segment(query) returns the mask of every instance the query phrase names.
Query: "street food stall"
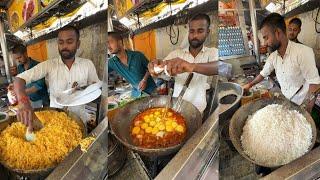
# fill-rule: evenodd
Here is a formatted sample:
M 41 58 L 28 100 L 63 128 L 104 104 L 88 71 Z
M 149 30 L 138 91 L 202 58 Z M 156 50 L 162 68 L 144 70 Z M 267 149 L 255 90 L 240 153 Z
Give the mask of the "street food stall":
M 105 59 L 104 47 L 100 45 L 104 43 L 103 36 L 107 30 L 107 24 L 104 23 L 107 17 L 108 2 L 104 0 L 92 1 L 63 1 L 59 0 L 43 1 L 34 0 L 28 1 L 14 1 L 1 1 L 1 72 L 1 128 L 3 144 L 0 174 L 0 179 L 77 179 L 81 178 L 88 179 L 106 179 L 108 172 L 107 165 L 108 149 L 120 149 L 117 144 L 108 144 L 108 123 L 104 116 L 105 109 L 100 104 L 102 98 L 107 97 L 107 83 L 108 75 L 104 75 Z M 46 61 L 58 56 L 56 40 L 57 30 L 69 24 L 75 25 L 82 31 L 80 39 L 85 42 L 78 51 L 80 56 L 92 59 L 101 81 L 78 89 L 74 88 L 60 96 L 60 104 L 67 103 L 64 109 L 48 107 L 39 108 L 34 110 L 37 117 L 34 121 L 41 124 L 40 130 L 35 131 L 32 139 L 25 139 L 25 127 L 17 122 L 16 113 L 19 105 L 12 103 L 12 93 L 7 88 L 13 77 L 10 70 L 19 65 L 12 57 L 12 48 L 19 44 L 24 44 L 27 48 L 27 53 L 30 58 L 35 59 L 39 62 Z M 25 153 L 19 161 L 14 160 L 18 155 L 13 153 L 20 147 L 30 152 L 34 151 L 33 155 Z M 80 112 L 73 111 L 67 108 L 75 105 L 81 105 L 85 108 Z M 97 53 L 86 52 L 87 46 L 94 47 Z M 10 136 L 11 132 L 22 132 L 21 137 Z M 95 39 L 90 38 L 88 32 L 98 35 Z M 55 101 L 59 103 L 58 96 Z M 13 141 L 12 145 L 6 144 Z
M 111 129 L 111 133 L 115 138 L 126 149 L 127 157 L 126 161 L 116 174 L 110 174 L 109 179 L 125 179 L 129 178 L 138 179 L 181 179 L 190 177 L 207 178 L 218 178 L 218 133 L 217 88 L 218 76 L 212 77 L 208 80 L 210 87 L 207 91 L 207 99 L 208 105 L 202 116 L 192 104 L 184 100 L 181 105 L 181 110 L 177 111 L 184 117 L 185 125 L 177 123 L 182 127 L 187 129 L 184 140 L 180 143 L 176 144 L 172 140 L 168 139 L 165 143 L 174 143 L 168 147 L 161 147 L 161 141 L 158 143 L 160 147 L 156 147 L 151 144 L 135 144 L 140 141 L 131 135 L 143 131 L 144 127 L 138 125 L 133 128 L 131 133 L 132 122 L 149 121 L 149 115 L 140 119 L 135 118 L 143 115 L 145 110 L 155 111 L 154 116 L 162 111 L 156 107 L 166 107 L 170 98 L 167 94 L 169 93 L 170 82 L 156 82 L 158 96 L 149 95 L 142 92 L 141 96 L 133 99 L 130 95 L 132 86 L 118 74 L 113 72 L 109 72 L 108 113 L 108 117 Z M 208 14 L 211 19 L 210 34 L 206 42 L 206 46 L 211 47 L 217 47 L 217 39 L 213 36 L 217 34 L 215 27 L 217 23 L 216 15 L 218 6 L 217 1 L 190 1 L 186 0 L 168 1 L 139 1 L 134 3 L 131 1 L 123 1 L 113 0 L 110 5 L 110 16 L 112 19 L 112 27 L 108 32 L 121 32 L 124 44 L 126 49 L 142 52 L 147 58 L 150 61 L 157 58 L 163 58 L 169 54 L 171 50 L 187 47 L 188 19 L 200 12 Z M 161 120 L 152 119 L 153 116 L 151 112 L 151 119 L 148 127 L 144 130 L 148 134 L 148 128 L 154 130 L 154 134 L 161 136 L 157 130 L 162 130 Z M 166 130 L 176 126 L 174 122 L 171 126 L 169 121 L 163 124 Z M 172 104 L 179 102 L 178 98 L 172 98 Z M 114 56 L 110 53 L 110 59 Z M 153 128 L 153 120 L 156 126 Z M 178 136 L 173 139 L 179 140 Z M 152 136 L 149 141 L 152 142 Z M 140 137 L 139 133 L 136 137 Z
M 139 19 L 139 26 L 134 25 L 135 37 L 133 42 L 136 48 L 142 45 L 143 33 L 163 26 L 169 26 L 177 16 L 176 26 L 171 26 L 171 33 L 177 33 L 177 26 L 180 26 L 180 37 L 170 37 L 167 42 L 173 45 L 178 42 L 182 44 L 183 38 L 182 34 L 188 30 L 184 27 L 187 22 L 187 17 L 201 11 L 213 15 L 217 10 L 217 4 L 212 1 L 175 1 L 161 2 L 135 1 L 136 4 L 123 4 L 123 1 L 108 2 L 104 1 L 58 1 L 28 1 L 25 6 L 13 0 L 4 4 L 4 17 L 1 21 L 5 26 L 2 40 L 10 41 L 7 34 L 11 34 L 18 39 L 14 44 L 23 43 L 27 45 L 29 56 L 44 61 L 57 56 L 55 41 L 58 30 L 67 24 L 74 24 L 80 28 L 80 39 L 82 43 L 78 51 L 80 56 L 92 59 L 102 83 L 102 90 L 100 97 L 92 102 L 85 104 L 86 110 L 79 115 L 66 109 L 41 108 L 36 110 L 38 120 L 45 126 L 39 132 L 47 129 L 45 120 L 56 122 L 55 119 L 64 117 L 66 122 L 78 129 L 76 141 L 72 141 L 73 146 L 52 166 L 43 166 L 43 169 L 30 167 L 26 170 L 13 167 L 2 161 L 1 172 L 1 178 L 36 179 L 119 179 L 136 177 L 138 179 L 170 179 L 176 177 L 196 176 L 201 177 L 209 176 L 217 178 L 218 158 L 218 119 L 216 97 L 216 89 L 217 77 L 210 78 L 210 90 L 207 94 L 208 106 L 203 118 L 193 105 L 180 99 L 173 99 L 172 102 L 178 102 L 183 115 L 187 119 L 175 124 L 174 119 L 168 122 L 176 131 L 185 133 L 174 147 L 155 150 L 151 150 L 152 156 L 140 152 L 135 148 L 128 148 L 115 129 L 117 125 L 122 128 L 123 123 L 127 123 L 127 131 L 122 131 L 118 133 L 129 133 L 128 122 L 125 110 L 131 110 L 130 118 L 134 117 L 138 112 L 148 107 L 164 106 L 167 96 L 151 97 L 143 94 L 139 99 L 132 99 L 128 93 L 132 87 L 116 75 L 108 74 L 105 48 L 105 42 L 108 29 L 118 28 L 128 32 L 128 24 L 121 18 L 138 13 L 145 17 L 133 17 Z M 7 85 L 13 81 L 9 69 L 16 65 L 11 56 L 11 45 L 4 41 L 2 45 L 5 78 L 3 86 L 3 107 L 1 111 L 6 112 L 2 128 L 9 132 L 16 126 L 21 127 L 20 123 L 16 123 L 15 107 L 8 106 Z M 111 7 L 121 5 L 127 6 L 123 14 L 119 13 L 115 16 Z M 66 103 L 67 95 L 55 99 L 59 104 Z M 214 46 L 216 39 L 211 37 L 207 45 Z M 46 148 L 51 148 L 55 144 L 49 143 Z M 60 139 L 67 139 L 56 136 L 49 137 Z M 145 12 L 145 7 L 154 9 Z M 36 136 L 36 140 L 40 140 L 42 136 Z M 50 159 L 56 158 L 40 154 Z M 82 114 L 86 114 L 87 119 L 83 118 Z M 180 113 L 175 115 L 181 119 Z M 69 126 L 62 126 L 62 130 Z M 108 124 L 113 124 L 111 129 Z M 73 131 L 65 130 L 72 134 Z M 122 138 L 128 138 L 127 134 Z M 129 38 L 126 43 L 130 44 Z M 12 114 L 7 118 L 8 113 Z M 163 52 L 163 56 L 168 52 Z M 70 89 L 66 89 L 67 94 Z M 117 123 L 119 119 L 122 123 Z M 166 10 L 162 11 L 165 6 Z
M 220 142 L 219 155 L 220 157 L 219 166 L 220 179 L 315 179 L 319 178 L 318 163 L 318 138 L 319 134 L 318 125 L 319 106 L 315 105 L 314 110 L 310 113 L 288 101 L 282 95 L 277 78 L 273 74 L 258 84 L 252 87 L 250 92 L 243 94 L 237 108 L 226 116 L 220 116 L 219 132 L 220 138 Z M 307 16 L 312 17 L 316 19 L 315 13 L 319 10 L 320 5 L 318 1 L 227 1 L 221 1 L 219 3 L 219 16 L 222 28 L 219 35 L 219 51 L 221 46 L 223 51 L 219 54 L 225 61 L 233 65 L 233 76 L 230 81 L 243 86 L 254 79 L 260 72 L 264 65 L 266 60 L 270 54 L 265 46 L 259 27 L 263 19 L 270 13 L 275 12 L 284 16 L 286 24 L 295 17 L 300 18 L 302 22 L 301 31 L 298 38 L 305 45 L 312 48 L 315 54 L 316 63 L 320 62 L 317 54 L 319 51 L 319 35 L 317 32 L 318 26 L 316 21 L 307 18 Z M 249 130 L 250 123 L 257 125 L 268 120 L 275 122 L 279 117 L 286 114 L 284 111 L 277 116 L 271 104 L 275 104 L 283 106 L 291 110 L 295 110 L 303 115 L 310 124 L 309 130 L 310 143 L 306 150 L 304 155 L 292 161 L 287 162 L 280 165 L 272 165 L 268 164 L 269 153 L 274 152 L 272 148 L 263 150 L 266 144 L 274 144 L 278 143 L 279 132 L 273 132 L 269 134 L 272 138 L 271 142 L 264 133 L 264 130 L 273 131 L 272 125 L 268 127 L 261 127 Z M 231 38 L 242 38 L 241 42 L 245 42 L 250 47 L 239 46 L 244 49 L 243 54 L 232 57 L 227 52 L 234 52 L 234 40 Z M 255 152 L 262 152 L 263 162 L 253 158 Z M 262 146 L 251 146 L 245 138 L 251 139 Z M 295 120 L 299 119 L 299 115 L 292 116 Z M 268 118 L 264 119 L 263 110 Z M 281 143 L 273 146 L 280 148 Z M 236 103 L 236 97 L 234 96 L 232 101 Z M 225 28 L 231 24 L 232 28 Z M 262 138 L 258 134 L 264 134 L 263 138 Z M 226 33 L 232 34 L 227 37 Z M 257 134 L 253 133 L 257 129 Z M 252 133 L 248 135 L 248 131 Z M 296 142 L 300 141 L 296 138 Z M 241 30 L 234 30 L 238 28 Z
M 317 65 L 319 64 L 320 42 L 318 19 L 320 6 L 319 0 L 300 1 L 294 0 L 277 1 L 267 0 L 253 1 L 217 0 L 82 0 L 74 1 L 52 0 L 27 0 L 22 3 L 16 0 L 0 2 L 0 43 L 1 47 L 0 72 L 0 179 L 145 179 L 313 179 L 319 178 L 319 142 L 319 113 L 320 101 L 316 103 L 315 107 L 311 113 L 292 103 L 282 95 L 277 77 L 272 75 L 246 91 L 243 87 L 259 74 L 270 54 L 258 28 L 263 19 L 273 11 L 284 15 L 287 24 L 294 16 L 303 20 L 299 40 L 314 50 Z M 20 106 L 10 102 L 14 99 L 11 91 L 6 88 L 13 80 L 10 70 L 17 65 L 10 52 L 16 44 L 26 44 L 28 56 L 41 62 L 58 57 L 57 47 L 57 35 L 60 29 L 68 25 L 73 25 L 80 29 L 81 44 L 77 50 L 77 55 L 91 60 L 101 81 L 81 86 L 76 85 L 65 89 L 53 100 L 66 108 L 59 109 L 48 106 L 34 110 L 37 117 L 32 120 L 36 123 L 40 123 L 36 136 L 27 136 L 28 132 L 25 126 L 17 121 L 16 113 Z M 127 52 L 139 51 L 138 55 L 148 62 L 139 65 L 148 70 L 147 64 L 157 59 L 164 59 L 174 50 L 184 50 L 183 54 L 189 53 L 192 43 L 197 44 L 199 40 L 188 39 L 191 18 L 200 13 L 209 21 L 207 36 L 202 43 L 206 48 L 201 49 L 201 53 L 208 49 L 217 49 L 209 53 L 207 64 L 212 56 L 219 66 L 216 75 L 204 76 L 197 73 L 187 73 L 180 93 L 173 97 L 173 90 L 178 81 L 168 73 L 166 67 L 158 70 L 163 78 L 150 77 L 156 86 L 154 94 L 140 89 L 140 83 L 136 85 L 116 71 L 110 71 L 109 64 L 120 55 L 110 47 L 109 37 L 120 41 Z M 183 98 L 191 86 L 197 87 L 196 96 L 200 96 L 203 88 L 206 106 L 202 112 L 194 103 Z M 277 157 L 278 149 L 283 150 L 287 148 L 287 156 Z M 78 105 L 85 106 L 82 110 L 75 111 L 72 107 Z M 293 141 L 290 135 L 292 129 L 297 130 Z M 133 92 L 139 88 L 138 96 L 133 96 Z M 17 150 L 27 150 L 23 154 Z M 205 87 L 198 85 L 205 82 Z M 280 143 L 286 141 L 287 146 Z M 286 119 L 282 123 L 279 119 Z

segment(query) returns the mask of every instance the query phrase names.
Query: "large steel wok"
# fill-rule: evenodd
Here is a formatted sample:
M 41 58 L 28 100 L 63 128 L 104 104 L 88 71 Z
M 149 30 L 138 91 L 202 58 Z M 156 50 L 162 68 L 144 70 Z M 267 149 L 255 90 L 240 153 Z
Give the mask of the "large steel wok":
M 12 175 L 16 175 L 24 177 L 28 177 L 30 179 L 43 179 L 47 177 L 54 169 L 56 167 L 51 167 L 43 169 L 28 170 L 16 169 L 11 168 L 7 165 L 5 161 L 0 161 L 0 162 Z M 33 110 L 36 111 L 52 110 L 60 112 L 65 112 L 80 126 L 82 130 L 83 138 L 87 135 L 85 126 L 83 122 L 78 116 L 71 112 L 63 110 L 64 109 L 53 108 L 48 107 L 44 108 L 40 108 Z M 1 132 L 7 127 L 3 127 L 2 125 L 3 129 L 0 129 L 0 133 Z M 14 121 L 16 121 L 16 119 L 12 120 L 11 121 L 8 125 L 12 123 Z
M 255 164 L 265 167 L 275 168 L 279 166 L 275 166 L 271 167 L 267 165 L 259 163 L 252 159 L 245 153 L 244 152 L 241 143 L 241 137 L 243 130 L 243 128 L 248 118 L 248 116 L 253 114 L 260 109 L 268 105 L 273 104 L 280 104 L 285 106 L 289 109 L 292 110 L 296 110 L 305 116 L 307 120 L 311 125 L 312 129 L 312 143 L 308 150 L 308 152 L 312 149 L 316 140 L 316 127 L 314 121 L 310 115 L 307 111 L 292 103 L 282 98 L 273 98 L 271 99 L 265 99 L 252 102 L 245 105 L 239 108 L 233 116 L 231 120 L 229 128 L 229 132 L 230 138 L 234 146 L 239 153 L 245 158 Z
M 168 100 L 167 96 L 151 96 L 131 102 L 117 111 L 115 117 L 109 120 L 112 132 L 117 139 L 128 148 L 142 155 L 150 157 L 156 157 L 168 155 L 176 152 L 180 149 L 184 142 L 192 136 L 201 125 L 201 115 L 195 106 L 190 103 L 186 101 L 182 102 L 180 114 L 185 118 L 187 127 L 187 133 L 186 137 L 183 142 L 177 145 L 165 148 L 150 149 L 139 147 L 133 144 L 132 139 L 130 134 L 131 130 L 131 124 L 134 117 L 145 110 L 149 108 L 156 107 L 165 107 Z M 173 98 L 171 103 L 175 103 L 177 99 Z

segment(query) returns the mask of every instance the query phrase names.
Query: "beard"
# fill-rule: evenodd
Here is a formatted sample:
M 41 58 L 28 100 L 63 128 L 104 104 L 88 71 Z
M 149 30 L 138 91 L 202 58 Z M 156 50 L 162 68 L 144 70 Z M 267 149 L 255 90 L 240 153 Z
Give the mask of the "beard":
M 289 37 L 289 40 L 294 41 L 297 39 L 297 36 L 293 35 L 289 35 L 288 39 Z
M 63 60 L 64 59 L 71 59 L 75 57 L 76 51 L 76 50 L 71 51 L 69 50 L 62 50 L 60 51 L 59 49 L 59 53 Z
M 273 46 L 268 46 L 269 52 L 273 52 L 279 49 L 280 47 L 280 43 L 278 42 L 272 45 Z
M 198 48 L 202 46 L 205 40 L 191 39 L 193 40 L 189 40 L 189 43 L 192 48 Z

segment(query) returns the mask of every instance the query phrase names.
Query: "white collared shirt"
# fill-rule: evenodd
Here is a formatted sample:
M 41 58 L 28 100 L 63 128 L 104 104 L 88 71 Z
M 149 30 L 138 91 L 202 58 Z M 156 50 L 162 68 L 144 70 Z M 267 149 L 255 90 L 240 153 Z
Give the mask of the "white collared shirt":
M 63 108 L 56 104 L 54 99 L 58 94 L 67 89 L 71 88 L 74 82 L 77 82 L 79 86 L 87 85 L 99 81 L 96 71 L 95 67 L 91 60 L 76 57 L 74 62 L 72 65 L 70 71 L 68 68 L 63 62 L 60 57 L 45 61 L 30 69 L 16 76 L 25 80 L 27 85 L 31 82 L 36 81 L 44 77 L 48 84 L 48 88 L 50 93 L 50 107 Z
M 206 98 L 206 90 L 210 88 L 209 83 L 208 85 L 207 80 L 208 76 L 196 73 L 195 72 L 193 78 L 190 83 L 189 87 L 186 91 L 184 97 L 183 95 L 183 99 L 190 102 L 197 107 L 200 112 L 202 113 L 205 109 L 207 105 Z M 191 63 L 207 63 L 213 61 L 217 61 L 218 59 L 218 50 L 215 48 L 211 48 L 203 47 L 202 49 L 196 57 L 193 57 L 189 51 L 189 46 L 188 48 L 176 50 L 172 52 L 163 60 L 167 60 L 175 58 L 180 58 L 187 61 Z M 180 74 L 175 77 L 175 81 L 173 97 L 177 97 L 181 91 L 189 73 L 184 73 Z
M 316 67 L 315 60 L 315 56 L 313 50 L 305 45 L 289 41 L 285 54 L 283 58 L 279 55 L 278 50 L 270 54 L 263 69 L 260 73 L 263 77 L 267 77 L 274 69 L 281 88 L 281 91 L 286 98 L 299 105 L 301 105 L 303 102 L 309 89 L 309 84 L 320 84 L 320 78 Z M 301 90 L 298 92 L 301 86 L 303 86 Z

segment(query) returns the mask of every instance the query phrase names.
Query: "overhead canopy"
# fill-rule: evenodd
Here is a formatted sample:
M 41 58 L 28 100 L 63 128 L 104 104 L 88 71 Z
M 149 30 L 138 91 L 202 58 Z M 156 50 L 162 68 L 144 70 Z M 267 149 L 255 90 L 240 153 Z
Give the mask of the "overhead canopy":
M 296 13 L 300 13 L 304 12 L 309 11 L 316 8 L 320 6 L 320 1 L 318 0 L 260 0 L 262 8 L 270 12 L 275 12 L 283 15 L 287 17 L 289 16 L 293 16 L 292 12 L 301 7 L 304 9 Z
M 18 4 L 20 9 L 20 2 L 13 0 L 0 0 L 0 8 L 6 11 L 2 11 L 2 20 L 4 20 L 6 27 L 5 26 L 7 40 L 8 42 L 8 47 L 10 47 L 10 42 L 15 41 L 15 43 L 23 41 L 27 43 L 37 41 L 37 39 L 43 39 L 44 36 L 48 37 L 47 35 L 66 25 L 70 23 L 78 24 L 89 17 L 91 17 L 104 11 L 108 8 L 108 0 L 79 0 L 75 1 L 55 0 L 51 0 L 41 1 L 41 8 L 40 6 L 40 0 L 32 0 L 37 4 L 39 1 L 39 6 L 38 10 L 33 13 L 32 17 L 24 21 L 23 24 L 19 23 L 19 27 L 14 29 L 12 27 L 13 23 L 11 22 L 12 18 L 10 16 L 10 9 L 14 4 Z M 107 14 L 105 13 L 104 19 L 106 20 Z M 42 2 L 49 2 L 46 4 Z M 87 24 L 86 22 L 81 24 Z M 95 21 L 92 21 L 93 24 Z
M 120 23 L 125 26 L 132 31 L 135 31 L 142 28 L 147 26 L 158 22 L 171 16 L 177 15 L 179 13 L 187 13 L 186 9 L 190 9 L 205 3 L 210 0 L 200 0 L 196 1 L 192 0 L 168 0 L 164 1 L 162 0 L 146 1 L 142 1 L 134 5 L 129 9 L 126 9 L 128 4 L 124 1 L 118 0 L 113 0 L 113 7 L 115 11 L 114 15 L 111 17 L 115 20 L 119 20 Z M 124 11 L 125 8 L 127 11 Z
M 107 9 L 108 5 L 107 0 L 96 0 L 94 1 L 89 1 L 85 3 L 71 12 L 65 15 L 61 16 L 55 15 L 57 16 L 53 16 L 47 20 L 31 28 L 26 28 L 18 31 L 13 34 L 16 35 L 16 36 L 27 42 L 33 39 L 39 38 L 39 37 L 47 34 L 53 31 L 55 31 L 70 23 L 74 23 L 78 22 L 99 12 Z M 106 13 L 105 18 L 107 15 Z

